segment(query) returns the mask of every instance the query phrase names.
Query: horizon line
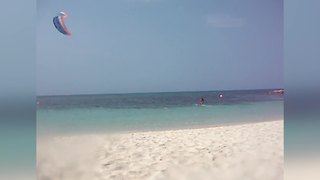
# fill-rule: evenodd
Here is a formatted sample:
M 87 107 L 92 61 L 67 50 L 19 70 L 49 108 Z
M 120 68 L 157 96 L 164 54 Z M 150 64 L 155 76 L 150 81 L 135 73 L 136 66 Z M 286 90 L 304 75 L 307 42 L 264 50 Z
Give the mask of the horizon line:
M 257 89 L 231 89 L 213 90 L 193 90 L 187 91 L 165 91 L 155 92 L 157 91 L 151 92 L 140 92 L 118 93 L 99 93 L 95 94 L 91 93 L 85 94 L 87 93 L 81 94 L 63 94 L 45 95 L 36 95 L 36 97 L 44 97 L 61 96 L 82 96 L 99 95 L 116 95 L 133 94 L 138 94 L 151 93 L 149 94 L 156 93 L 175 93 L 192 92 L 202 92 L 219 91 L 241 91 L 258 90 L 268 90 L 285 89 L 283 88 L 261 88 Z

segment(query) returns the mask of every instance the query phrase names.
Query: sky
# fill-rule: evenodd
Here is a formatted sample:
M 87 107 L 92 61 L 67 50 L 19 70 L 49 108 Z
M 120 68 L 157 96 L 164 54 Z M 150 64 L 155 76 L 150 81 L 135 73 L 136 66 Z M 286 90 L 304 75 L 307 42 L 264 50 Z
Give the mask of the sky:
M 186 0 L 76 0 L 53 1 L 49 0 L 37 0 L 37 31 L 36 35 L 37 77 L 37 95 L 101 94 L 112 93 L 157 92 L 250 89 L 282 88 L 284 84 L 283 63 L 283 0 L 200 0 L 196 1 Z M 69 37 L 57 32 L 51 19 L 61 11 L 67 12 L 70 17 L 64 21 L 72 35 Z

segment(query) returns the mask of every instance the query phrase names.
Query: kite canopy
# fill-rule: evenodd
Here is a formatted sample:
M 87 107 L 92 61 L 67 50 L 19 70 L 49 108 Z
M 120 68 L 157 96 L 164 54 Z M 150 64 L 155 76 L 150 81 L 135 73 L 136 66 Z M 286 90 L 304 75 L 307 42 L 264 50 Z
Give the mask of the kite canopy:
M 68 30 L 64 22 L 64 19 L 68 18 L 68 14 L 64 12 L 60 12 L 58 15 L 53 18 L 53 23 L 57 30 L 63 34 L 66 35 L 71 35 L 71 34 Z

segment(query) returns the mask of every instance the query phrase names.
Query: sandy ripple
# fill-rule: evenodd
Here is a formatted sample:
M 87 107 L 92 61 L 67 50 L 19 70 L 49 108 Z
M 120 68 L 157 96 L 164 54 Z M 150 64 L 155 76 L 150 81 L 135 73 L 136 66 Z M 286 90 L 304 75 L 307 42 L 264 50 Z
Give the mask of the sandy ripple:
M 277 121 L 209 128 L 162 131 L 132 133 L 113 135 L 85 135 L 39 139 L 38 144 L 38 179 L 64 179 L 91 179 L 108 180 L 106 179 L 125 180 L 171 180 L 215 179 L 224 180 L 279 180 L 283 178 L 283 121 Z

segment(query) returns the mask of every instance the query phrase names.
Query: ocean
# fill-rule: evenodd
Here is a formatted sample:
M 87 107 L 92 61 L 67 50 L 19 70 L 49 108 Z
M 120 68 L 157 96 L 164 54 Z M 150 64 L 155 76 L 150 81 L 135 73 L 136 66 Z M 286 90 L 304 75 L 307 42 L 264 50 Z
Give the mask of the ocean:
M 284 99 L 282 94 L 269 94 L 273 90 L 268 89 L 266 90 L 248 90 L 226 91 L 174 92 L 150 93 L 110 94 L 88 95 L 43 96 L 37 97 L 37 135 L 50 134 L 100 133 L 111 132 L 126 132 L 145 131 L 201 127 L 214 126 L 243 123 L 276 120 L 283 119 L 283 111 Z M 202 95 L 205 99 L 205 106 L 198 106 L 199 100 Z M 218 97 L 221 94 L 223 98 Z

